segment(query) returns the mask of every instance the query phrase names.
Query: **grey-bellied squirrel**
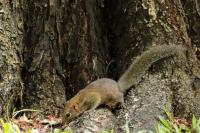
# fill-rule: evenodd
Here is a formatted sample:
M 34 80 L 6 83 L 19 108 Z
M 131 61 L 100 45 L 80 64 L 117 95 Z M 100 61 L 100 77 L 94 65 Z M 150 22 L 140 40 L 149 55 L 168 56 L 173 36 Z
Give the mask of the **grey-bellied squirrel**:
M 162 46 L 157 46 L 149 49 L 141 54 L 141 56 L 137 57 L 132 63 L 126 71 L 119 79 L 118 81 L 113 80 L 108 78 L 102 78 L 92 82 L 83 89 L 78 92 L 75 96 L 66 102 L 64 110 L 61 115 L 61 118 L 63 123 L 67 122 L 68 123 L 74 118 L 78 116 L 84 112 L 88 110 L 94 109 L 98 107 L 100 105 L 106 105 L 111 109 L 115 108 L 117 104 L 120 104 L 122 108 L 123 106 L 124 108 L 124 93 L 132 86 L 137 84 L 141 79 L 141 78 L 149 68 L 152 64 L 160 59 L 171 56 L 181 54 L 183 54 L 186 49 L 182 46 L 178 45 L 160 45 Z

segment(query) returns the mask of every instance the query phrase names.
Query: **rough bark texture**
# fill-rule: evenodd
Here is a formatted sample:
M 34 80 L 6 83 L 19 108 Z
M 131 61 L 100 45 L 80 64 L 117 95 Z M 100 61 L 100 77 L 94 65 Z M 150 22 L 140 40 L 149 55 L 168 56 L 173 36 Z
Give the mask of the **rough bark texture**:
M 24 92 L 24 86 L 21 77 L 22 56 L 22 49 L 21 49 L 23 37 L 23 23 L 21 17 L 20 11 L 18 7 L 18 5 L 21 3 L 17 2 L 9 3 L 9 1 L 1 1 L 0 6 L 0 115 L 5 114 L 9 115 L 9 114 L 15 106 L 14 103 L 18 101 L 22 101 L 22 97 Z
M 200 53 L 198 49 L 199 41 L 199 10 L 199 4 L 198 0 L 191 1 L 169 0 L 106 0 L 84 0 L 86 1 L 72 0 L 61 1 L 57 0 L 27 0 L 7 1 L 0 1 L 2 4 L 2 9 L 0 25 L 0 115 L 14 107 L 22 108 L 24 107 L 42 110 L 46 113 L 58 113 L 63 107 L 64 103 L 86 85 L 97 78 L 104 77 L 109 77 L 117 80 L 120 76 L 128 67 L 135 58 L 150 47 L 165 44 L 169 44 L 182 45 L 187 48 L 186 60 L 182 60 L 178 57 L 172 57 L 161 60 L 153 64 L 149 70 L 143 77 L 140 83 L 130 90 L 126 97 L 127 108 L 114 114 L 105 108 L 83 114 L 81 117 L 71 123 L 68 128 L 85 132 L 100 132 L 102 128 L 107 129 L 113 128 L 118 132 L 122 132 L 125 121 L 128 121 L 131 130 L 135 131 L 139 129 L 148 129 L 152 128 L 156 121 L 156 116 L 163 114 L 162 108 L 167 107 L 174 115 L 183 117 L 190 118 L 192 114 L 200 115 L 200 89 L 199 87 L 200 77 L 198 60 Z M 195 52 L 193 46 L 197 47 Z M 189 10 L 192 5 L 192 12 Z
M 34 1 L 28 1 L 24 2 L 24 6 L 27 6 L 28 10 L 24 12 L 25 24 L 25 46 L 24 51 L 25 55 L 24 58 L 25 62 L 24 73 L 25 71 L 24 79 L 26 87 L 26 106 L 33 108 L 45 109 L 45 112 L 53 112 L 62 108 L 65 101 L 71 97 L 84 86 L 92 80 L 96 79 L 96 78 L 105 76 L 105 69 L 106 52 L 101 39 L 101 34 L 98 15 L 98 11 L 93 12 L 93 8 L 91 5 L 94 1 L 79 2 L 81 1 L 43 1 L 43 3 Z
M 199 24 L 200 18 L 200 1 L 198 0 L 188 0 L 186 1 L 182 0 L 183 10 L 184 8 L 185 13 L 186 21 L 185 21 L 188 26 L 187 25 L 188 33 L 189 37 L 191 38 L 192 44 L 193 45 L 197 47 L 197 49 L 196 50 L 198 59 L 200 59 L 200 49 L 199 51 L 200 45 L 200 22 Z

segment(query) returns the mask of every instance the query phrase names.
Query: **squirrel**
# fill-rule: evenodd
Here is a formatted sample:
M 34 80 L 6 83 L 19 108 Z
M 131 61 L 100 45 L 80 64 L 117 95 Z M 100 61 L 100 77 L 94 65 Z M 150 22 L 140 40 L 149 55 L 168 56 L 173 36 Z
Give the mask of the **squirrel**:
M 135 59 L 126 71 L 119 79 L 118 81 L 113 80 L 108 78 L 102 78 L 92 82 L 89 84 L 83 89 L 78 92 L 74 97 L 67 101 L 65 105 L 64 110 L 61 115 L 61 123 L 68 123 L 76 117 L 80 115 L 86 111 L 95 109 L 100 105 L 107 105 L 110 109 L 114 109 L 118 105 L 120 105 L 121 109 L 125 107 L 124 102 L 124 94 L 128 89 L 134 85 L 136 85 L 141 79 L 141 78 L 150 67 L 153 63 L 163 58 L 175 55 L 179 55 L 180 53 L 184 53 L 185 49 L 185 48 L 179 45 L 160 45 L 162 46 L 157 46 L 149 49 Z

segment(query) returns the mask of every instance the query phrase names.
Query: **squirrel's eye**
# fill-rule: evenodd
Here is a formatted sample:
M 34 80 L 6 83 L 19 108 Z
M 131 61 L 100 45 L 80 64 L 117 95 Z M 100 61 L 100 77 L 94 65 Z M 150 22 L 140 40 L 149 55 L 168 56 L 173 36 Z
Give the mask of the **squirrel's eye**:
M 66 117 L 70 117 L 71 115 L 72 114 L 68 112 L 67 114 L 66 112 Z

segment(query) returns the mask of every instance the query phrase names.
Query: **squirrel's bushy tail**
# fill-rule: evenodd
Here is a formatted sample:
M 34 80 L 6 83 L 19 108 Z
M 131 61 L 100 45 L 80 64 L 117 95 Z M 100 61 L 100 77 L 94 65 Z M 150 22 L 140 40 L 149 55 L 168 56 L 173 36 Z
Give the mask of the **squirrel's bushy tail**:
M 160 45 L 162 46 L 158 46 L 151 48 L 143 53 L 142 55 L 136 58 L 123 75 L 119 78 L 118 83 L 121 92 L 125 92 L 132 86 L 138 83 L 141 79 L 141 78 L 144 74 L 149 68 L 152 64 L 160 59 L 174 55 L 183 53 L 185 50 L 186 49 L 182 46 L 178 45 Z

